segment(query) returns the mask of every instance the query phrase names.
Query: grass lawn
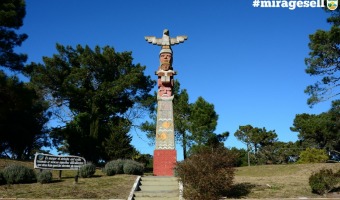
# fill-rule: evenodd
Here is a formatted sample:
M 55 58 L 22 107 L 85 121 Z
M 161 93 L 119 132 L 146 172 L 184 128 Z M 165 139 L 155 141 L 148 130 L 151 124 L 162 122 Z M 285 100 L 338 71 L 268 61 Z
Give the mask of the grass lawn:
M 236 168 L 236 171 L 234 183 L 234 196 L 240 198 L 287 198 L 310 197 L 323 197 L 312 193 L 309 184 L 309 178 L 312 173 L 324 168 L 333 169 L 334 172 L 340 169 L 340 163 L 321 163 L 319 164 L 301 164 L 279 165 L 268 165 L 244 167 Z M 334 193 L 329 195 L 330 197 L 334 197 Z
M 282 198 L 317 197 L 324 197 L 312 193 L 309 184 L 309 178 L 312 173 L 324 168 L 331 169 L 334 171 L 340 170 L 340 163 L 323 163 L 321 164 L 301 164 L 279 165 L 268 165 L 244 167 L 236 168 L 234 183 L 231 194 L 228 195 L 228 198 L 256 198 L 260 199 L 267 198 L 274 198 L 278 199 Z M 53 182 L 48 184 L 34 183 L 30 184 L 0 185 L 0 198 L 40 198 L 49 199 L 53 198 L 60 199 L 72 198 L 83 199 L 125 199 L 127 198 L 137 176 L 127 175 L 106 176 L 98 169 L 95 176 L 91 178 L 80 178 L 76 184 L 74 178 L 76 171 L 62 171 L 62 180 L 58 180 L 59 171 L 53 171 Z M 16 161 L 0 159 L 0 169 Z M 34 167 L 32 162 L 20 162 L 20 164 L 30 167 Z M 328 197 L 340 198 L 340 193 L 331 193 Z
M 62 171 L 62 179 L 58 181 L 59 171 L 53 171 L 53 182 L 48 184 L 33 183 L 29 184 L 0 185 L 0 198 L 42 198 L 47 199 L 56 198 L 65 199 L 69 198 L 84 199 L 126 199 L 129 195 L 131 189 L 136 178 L 134 175 L 124 175 L 106 176 L 99 170 L 97 170 L 93 178 L 79 178 L 77 184 L 74 178 L 77 172 L 78 171 Z M 0 159 L 0 169 L 13 162 L 12 160 L 4 160 Z M 33 168 L 33 162 L 20 162 L 19 164 L 25 165 Z

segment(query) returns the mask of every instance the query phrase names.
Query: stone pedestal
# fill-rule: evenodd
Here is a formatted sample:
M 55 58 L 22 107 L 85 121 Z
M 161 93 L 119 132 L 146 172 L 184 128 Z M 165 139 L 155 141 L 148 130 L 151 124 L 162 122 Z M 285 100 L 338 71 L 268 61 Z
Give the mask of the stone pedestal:
M 162 150 L 157 149 L 155 151 L 154 149 L 153 172 L 155 176 L 174 176 L 174 168 L 176 164 L 177 158 L 175 149 L 160 149 Z

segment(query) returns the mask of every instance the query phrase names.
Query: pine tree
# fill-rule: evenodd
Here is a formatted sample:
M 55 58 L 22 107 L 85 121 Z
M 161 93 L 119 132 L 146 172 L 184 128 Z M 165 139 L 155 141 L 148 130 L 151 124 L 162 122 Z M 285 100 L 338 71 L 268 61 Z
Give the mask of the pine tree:
M 44 64 L 31 63 L 27 68 L 27 73 L 31 76 L 31 80 L 36 89 L 40 91 L 50 103 L 52 108 L 58 112 L 53 113 L 58 116 L 63 109 L 70 111 L 70 117 L 64 117 L 60 118 L 65 122 L 65 127 L 59 127 L 54 129 L 51 135 L 54 140 L 56 145 L 62 144 L 62 150 L 72 154 L 84 156 L 88 160 L 97 162 L 101 159 L 106 159 L 122 153 L 112 152 L 112 150 L 118 151 L 118 149 L 110 149 L 114 143 L 114 138 L 125 138 L 122 144 L 126 146 L 123 148 L 131 149 L 129 132 L 133 118 L 138 115 L 128 116 L 129 111 L 139 106 L 142 108 L 149 96 L 148 92 L 153 88 L 154 83 L 149 76 L 144 75 L 145 67 L 138 64 L 133 64 L 132 59 L 131 52 L 115 52 L 114 48 L 107 46 L 102 48 L 97 46 L 93 49 L 79 45 L 75 48 L 68 46 L 57 44 L 58 53 L 50 57 L 43 57 Z M 119 124 L 120 130 L 112 129 Z
M 306 73 L 312 76 L 318 76 L 322 79 L 314 84 L 315 85 L 310 85 L 306 88 L 305 93 L 309 94 L 310 98 L 307 100 L 308 105 L 312 106 L 320 102 L 325 101 L 329 99 L 334 98 L 340 94 L 340 78 L 339 74 L 340 70 L 340 7 L 339 7 L 334 11 L 328 11 L 332 15 L 326 20 L 332 25 L 329 31 L 322 30 L 318 30 L 313 34 L 309 36 L 310 40 L 309 46 L 310 50 L 309 57 L 304 60 L 307 66 Z
M 28 36 L 25 34 L 17 34 L 15 30 L 18 30 L 23 24 L 23 20 L 26 14 L 25 5 L 25 0 L 2 0 L 0 4 L 0 66 L 12 70 L 21 71 L 24 67 L 24 63 L 27 59 L 27 55 L 23 54 L 14 53 L 13 49 L 18 46 L 21 46 L 22 42 L 27 39 Z

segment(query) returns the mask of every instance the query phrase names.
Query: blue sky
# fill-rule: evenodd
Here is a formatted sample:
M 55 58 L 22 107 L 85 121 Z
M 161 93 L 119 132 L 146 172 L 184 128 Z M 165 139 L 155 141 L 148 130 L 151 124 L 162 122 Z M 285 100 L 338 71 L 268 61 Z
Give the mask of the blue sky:
M 222 0 L 205 1 L 193 0 L 171 1 L 141 0 L 55 0 L 41 1 L 27 0 L 26 5 L 26 15 L 23 26 L 20 31 L 30 36 L 17 51 L 27 53 L 29 57 L 28 62 L 41 62 L 43 56 L 53 56 L 56 42 L 65 45 L 113 46 L 117 51 L 132 51 L 134 62 L 147 66 L 145 73 L 156 79 L 154 73 L 159 66 L 158 55 L 160 47 L 151 45 L 144 40 L 144 36 L 151 35 L 161 37 L 163 29 L 168 28 L 172 37 L 179 35 L 187 35 L 189 39 L 182 44 L 173 47 L 174 55 L 173 67 L 179 74 L 175 77 L 180 81 L 182 89 L 187 89 L 192 103 L 200 96 L 214 105 L 219 117 L 216 133 L 227 131 L 231 133 L 224 146 L 242 148 L 246 146 L 236 139 L 233 135 L 240 125 L 250 125 L 276 131 L 281 142 L 297 141 L 297 133 L 290 131 L 295 115 L 303 113 L 318 114 L 326 111 L 330 108 L 331 102 L 320 103 L 311 109 L 306 103 L 308 96 L 303 92 L 307 85 L 314 83 L 317 79 L 306 74 L 304 60 L 308 55 L 308 35 L 313 33 L 318 29 L 329 29 L 326 19 L 328 14 L 319 8 L 298 8 L 291 10 L 284 8 L 253 8 L 251 0 L 240 0 L 236 1 Z M 154 147 L 149 145 L 142 133 L 132 130 L 133 144 L 142 153 L 153 154 Z M 183 158 L 178 147 L 178 159 Z

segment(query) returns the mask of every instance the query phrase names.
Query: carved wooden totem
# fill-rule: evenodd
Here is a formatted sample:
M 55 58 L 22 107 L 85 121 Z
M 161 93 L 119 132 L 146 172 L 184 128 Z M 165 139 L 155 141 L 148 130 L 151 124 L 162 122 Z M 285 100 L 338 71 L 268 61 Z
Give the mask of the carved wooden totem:
M 180 43 L 187 39 L 187 36 L 178 36 L 175 38 L 170 38 L 169 32 L 166 28 L 163 32 L 163 38 L 157 38 L 153 36 L 149 36 L 145 37 L 148 42 L 162 47 L 159 55 L 160 65 L 156 73 L 158 79 L 157 83 L 158 87 L 157 100 L 158 104 L 157 113 L 156 138 L 156 144 L 154 154 L 154 175 L 159 176 L 173 176 L 173 169 L 177 161 L 176 156 L 175 144 L 174 129 L 173 104 L 173 95 L 172 91 L 174 86 L 174 76 L 176 73 L 173 69 L 172 65 L 173 59 L 173 53 L 171 47 L 172 46 Z

